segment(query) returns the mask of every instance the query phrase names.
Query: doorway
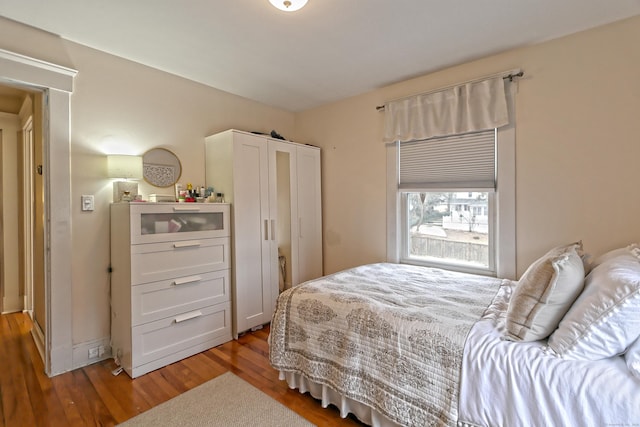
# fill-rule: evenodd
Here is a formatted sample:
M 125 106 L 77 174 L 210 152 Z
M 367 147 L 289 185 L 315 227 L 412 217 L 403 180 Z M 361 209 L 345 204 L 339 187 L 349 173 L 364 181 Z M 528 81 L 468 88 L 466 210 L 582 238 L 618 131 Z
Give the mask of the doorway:
M 2 298 L 1 310 L 3 314 L 21 311 L 27 312 L 32 320 L 33 327 L 32 334 L 43 361 L 45 360 L 46 305 L 45 299 L 44 242 L 44 183 L 41 174 L 37 175 L 38 165 L 42 165 L 42 93 L 32 89 L 13 84 L 1 84 L 0 89 L 0 127 L 2 131 L 0 165 L 1 176 L 0 185 L 2 197 L 0 204 L 0 219 L 3 226 L 0 232 L 0 240 L 1 244 L 0 261 L 3 267 L 0 273 L 0 287 Z
M 43 259 L 44 281 L 44 359 L 46 375 L 53 376 L 73 369 L 72 308 L 71 241 L 71 201 L 70 148 L 70 95 L 73 89 L 73 81 L 77 72 L 71 69 L 0 49 L 0 84 L 32 89 L 42 95 L 42 124 L 39 128 L 42 132 L 42 167 L 38 172 L 42 171 L 43 196 L 42 204 L 44 253 Z M 39 127 L 34 126 L 34 132 L 38 133 Z

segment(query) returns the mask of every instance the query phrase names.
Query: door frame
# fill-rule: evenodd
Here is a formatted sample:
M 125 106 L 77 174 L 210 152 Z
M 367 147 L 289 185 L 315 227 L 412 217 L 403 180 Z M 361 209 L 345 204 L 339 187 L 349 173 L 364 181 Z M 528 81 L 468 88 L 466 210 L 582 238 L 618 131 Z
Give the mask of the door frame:
M 72 370 L 72 294 L 71 247 L 71 184 L 70 161 L 70 96 L 73 90 L 73 80 L 78 71 L 1 49 L 0 50 L 0 82 L 20 85 L 43 91 L 43 154 L 45 258 L 45 309 L 46 313 L 45 348 L 45 374 L 52 376 Z

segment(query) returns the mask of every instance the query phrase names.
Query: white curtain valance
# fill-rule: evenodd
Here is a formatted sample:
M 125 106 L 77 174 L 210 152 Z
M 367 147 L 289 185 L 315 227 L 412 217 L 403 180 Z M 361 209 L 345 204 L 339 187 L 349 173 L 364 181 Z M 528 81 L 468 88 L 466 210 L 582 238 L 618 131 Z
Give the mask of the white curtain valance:
M 505 93 L 505 82 L 501 76 L 480 81 L 470 82 L 438 91 L 414 96 L 385 103 L 385 130 L 384 141 L 388 143 L 398 141 L 402 142 L 426 139 L 441 136 L 454 135 L 497 128 L 507 125 L 509 121 L 507 103 Z

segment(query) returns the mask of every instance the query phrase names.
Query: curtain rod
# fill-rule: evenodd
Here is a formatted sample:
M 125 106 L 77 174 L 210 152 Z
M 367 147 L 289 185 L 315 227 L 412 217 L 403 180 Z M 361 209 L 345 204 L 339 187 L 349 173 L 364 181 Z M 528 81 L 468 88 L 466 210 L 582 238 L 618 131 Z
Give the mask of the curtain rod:
M 489 76 L 484 78 L 476 79 L 461 83 L 427 92 L 422 94 L 424 94 L 439 92 L 456 86 L 459 86 L 464 84 L 476 82 L 485 80 L 496 76 Z M 511 83 L 514 78 L 521 77 L 524 75 L 524 72 L 520 70 L 515 70 L 506 75 L 502 77 L 505 81 L 508 79 Z M 379 105 L 374 108 L 379 111 L 386 109 L 384 105 Z M 409 97 L 399 98 L 400 99 L 405 99 Z M 497 73 L 500 74 L 502 73 Z M 416 95 L 411 95 L 414 96 Z

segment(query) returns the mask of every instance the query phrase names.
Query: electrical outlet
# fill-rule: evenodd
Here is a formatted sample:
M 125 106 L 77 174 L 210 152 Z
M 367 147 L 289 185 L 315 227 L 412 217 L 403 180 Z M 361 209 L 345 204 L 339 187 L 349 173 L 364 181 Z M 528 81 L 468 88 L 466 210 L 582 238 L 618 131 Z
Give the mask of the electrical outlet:
M 89 359 L 96 358 L 99 356 L 99 347 L 93 347 L 95 348 L 90 348 L 88 351 L 88 355 Z
M 81 198 L 82 202 L 82 206 L 81 207 L 82 211 L 94 211 L 95 208 L 94 203 L 94 196 L 92 195 L 82 195 Z

